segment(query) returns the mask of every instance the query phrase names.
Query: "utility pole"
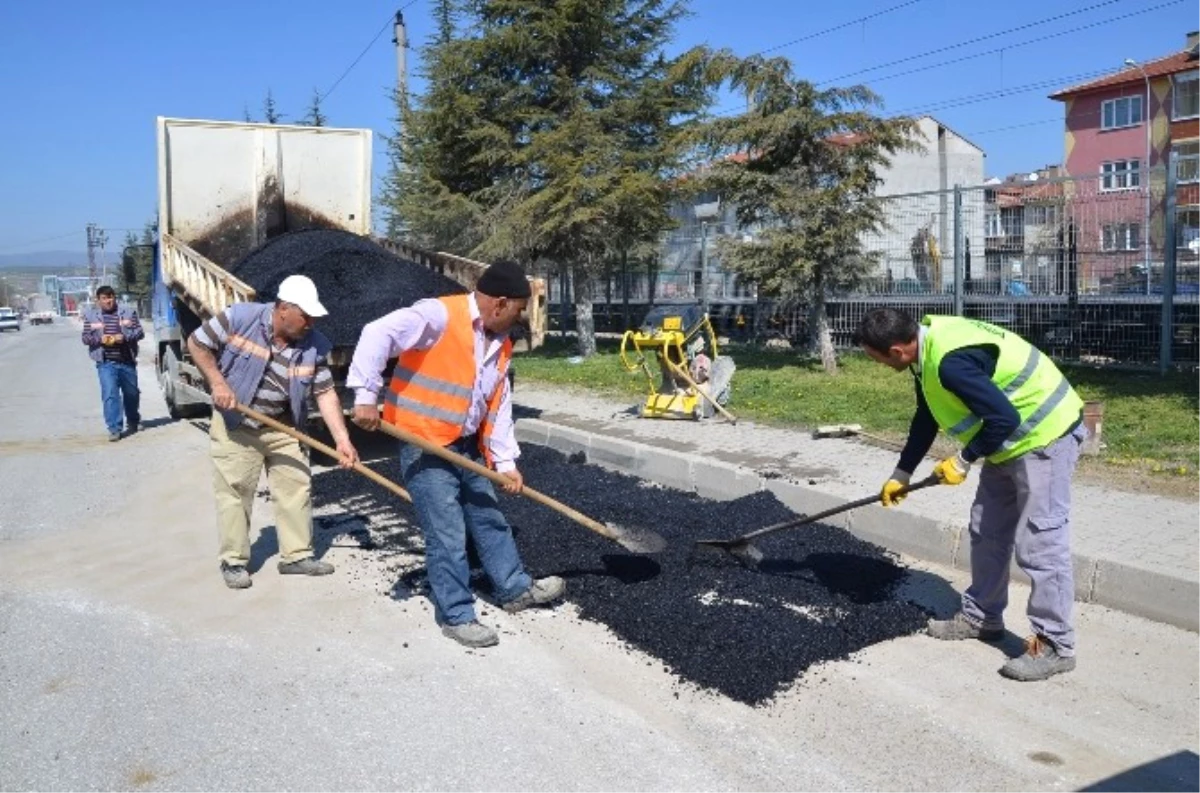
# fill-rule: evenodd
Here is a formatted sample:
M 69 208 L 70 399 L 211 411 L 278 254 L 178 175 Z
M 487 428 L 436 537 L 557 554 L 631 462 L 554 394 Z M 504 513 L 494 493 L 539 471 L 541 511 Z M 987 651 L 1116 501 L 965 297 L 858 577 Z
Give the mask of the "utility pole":
M 103 253 L 107 240 L 107 233 L 94 223 L 88 223 L 87 228 L 88 280 L 89 297 L 91 297 L 101 280 L 107 280 L 107 268 L 103 261 Z M 97 251 L 99 251 L 103 273 L 99 278 L 97 272 Z
M 397 89 L 406 102 L 407 92 L 407 69 L 406 65 L 407 35 L 403 16 L 401 11 L 397 11 L 394 24 L 394 35 L 393 42 L 396 48 L 397 62 Z

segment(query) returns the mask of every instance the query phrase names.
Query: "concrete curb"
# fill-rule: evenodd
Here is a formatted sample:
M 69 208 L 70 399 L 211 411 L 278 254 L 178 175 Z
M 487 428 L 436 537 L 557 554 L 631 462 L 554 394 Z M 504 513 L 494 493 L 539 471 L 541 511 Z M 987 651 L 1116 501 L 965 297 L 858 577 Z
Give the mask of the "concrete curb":
M 761 477 L 758 472 L 736 465 L 627 440 L 600 435 L 538 419 L 520 419 L 515 423 L 518 441 L 546 446 L 568 455 L 583 454 L 589 462 L 715 500 L 731 500 L 765 489 L 797 513 L 811 513 L 843 504 L 849 500 L 789 481 Z M 1200 583 L 1125 564 L 1119 561 L 1074 554 L 1076 601 L 1093 603 L 1195 632 L 1200 631 Z M 969 541 L 966 524 L 946 523 L 902 511 L 873 506 L 832 518 L 828 523 L 846 528 L 856 536 L 890 550 L 933 563 L 969 570 Z M 1014 577 L 1027 583 L 1027 578 L 1014 566 Z

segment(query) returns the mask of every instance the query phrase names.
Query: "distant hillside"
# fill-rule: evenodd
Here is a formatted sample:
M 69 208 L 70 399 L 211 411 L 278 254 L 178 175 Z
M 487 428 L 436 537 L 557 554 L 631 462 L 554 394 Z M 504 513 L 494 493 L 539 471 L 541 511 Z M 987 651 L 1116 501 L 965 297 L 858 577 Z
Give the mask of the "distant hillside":
M 21 253 L 0 254 L 0 270 L 53 270 L 83 268 L 87 267 L 87 252 L 56 250 Z M 107 251 L 103 255 L 111 268 L 119 259 L 119 254 Z M 98 256 L 97 265 L 102 264 Z

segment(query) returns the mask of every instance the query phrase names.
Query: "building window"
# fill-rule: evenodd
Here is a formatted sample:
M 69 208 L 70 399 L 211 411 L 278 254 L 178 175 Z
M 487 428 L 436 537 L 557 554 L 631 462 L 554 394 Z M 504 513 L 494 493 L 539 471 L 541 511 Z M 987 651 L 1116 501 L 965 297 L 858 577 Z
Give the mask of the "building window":
M 1200 206 L 1185 206 L 1177 209 L 1176 237 L 1177 249 L 1188 253 L 1194 256 L 1200 253 Z
M 1190 119 L 1200 117 L 1200 71 L 1193 71 L 1173 75 L 1173 99 L 1172 116 L 1174 120 Z
M 1193 140 L 1188 142 L 1176 143 L 1172 146 L 1176 154 L 1177 179 L 1179 183 L 1194 183 L 1200 181 L 1200 141 Z
M 985 233 L 987 237 L 997 237 L 1002 236 L 1002 230 L 999 212 L 991 211 L 986 214 L 985 219 Z
M 1026 208 L 1027 216 L 1027 222 L 1031 225 L 1053 225 L 1057 223 L 1057 207 L 1052 205 L 1031 205 Z
M 1135 223 L 1104 224 L 1102 232 L 1102 250 L 1107 252 L 1122 251 L 1136 251 L 1140 246 L 1140 223 Z
M 1106 191 L 1121 190 L 1135 188 L 1140 185 L 1140 160 L 1122 160 L 1103 163 L 1102 168 L 1102 179 L 1101 190 Z
M 1133 96 L 1104 101 L 1102 105 L 1102 129 L 1107 130 L 1135 126 L 1142 122 L 1142 108 L 1143 100 L 1141 96 Z

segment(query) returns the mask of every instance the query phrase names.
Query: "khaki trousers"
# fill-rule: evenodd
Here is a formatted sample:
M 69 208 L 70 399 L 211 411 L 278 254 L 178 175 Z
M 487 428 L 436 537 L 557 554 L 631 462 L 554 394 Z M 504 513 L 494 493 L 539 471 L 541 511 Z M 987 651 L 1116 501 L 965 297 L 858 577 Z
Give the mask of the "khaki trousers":
M 313 556 L 312 535 L 311 473 L 307 454 L 295 438 L 269 428 L 252 429 L 243 425 L 229 431 L 220 413 L 214 410 L 210 430 L 211 454 L 219 536 L 219 560 L 233 566 L 245 566 L 250 560 L 249 528 L 253 502 L 262 470 L 265 464 L 274 512 L 281 562 L 293 562 Z

